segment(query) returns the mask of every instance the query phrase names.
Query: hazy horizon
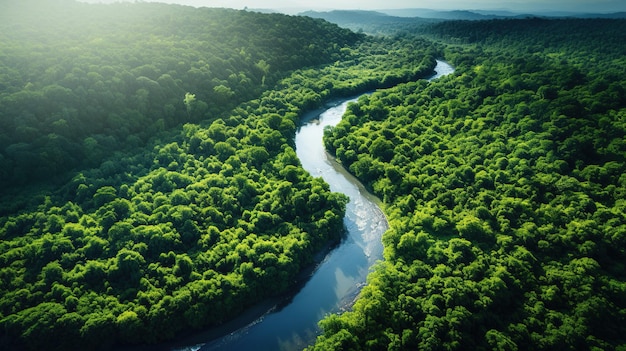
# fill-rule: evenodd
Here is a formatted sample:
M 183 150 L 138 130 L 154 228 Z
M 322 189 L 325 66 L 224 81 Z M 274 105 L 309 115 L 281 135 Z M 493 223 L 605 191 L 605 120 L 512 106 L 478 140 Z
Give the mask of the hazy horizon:
M 546 1 L 538 0 L 516 1 L 480 0 L 470 2 L 457 0 L 428 1 L 424 0 L 390 0 L 382 2 L 378 0 L 346 0 L 340 1 L 332 0 L 226 0 L 156 0 L 151 2 L 174 3 L 198 7 L 220 7 L 240 9 L 246 8 L 257 9 L 270 9 L 291 12 L 314 10 L 322 11 L 327 10 L 385 10 L 411 8 L 417 8 L 439 10 L 483 10 L 525 12 L 586 12 L 597 13 L 620 12 L 626 11 L 626 1 L 620 0 L 556 0 Z M 78 0 L 83 2 L 96 3 L 105 3 L 120 2 L 120 0 Z

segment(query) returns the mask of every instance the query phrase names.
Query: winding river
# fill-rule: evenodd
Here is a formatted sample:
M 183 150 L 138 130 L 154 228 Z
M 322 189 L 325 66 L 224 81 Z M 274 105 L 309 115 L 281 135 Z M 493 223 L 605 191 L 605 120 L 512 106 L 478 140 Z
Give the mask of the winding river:
M 329 184 L 332 191 L 345 193 L 350 199 L 344 220 L 347 235 L 340 245 L 330 251 L 298 291 L 288 300 L 260 307 L 266 309 L 251 323 L 238 327 L 234 332 L 207 343 L 199 343 L 194 346 L 173 349 L 180 350 L 299 350 L 313 343 L 320 331 L 317 324 L 325 315 L 344 311 L 350 309 L 365 281 L 370 268 L 376 261 L 381 260 L 383 249 L 380 236 L 389 228 L 386 218 L 377 204 L 378 200 L 366 191 L 361 184 L 328 155 L 324 148 L 322 140 L 324 127 L 337 125 L 350 102 L 356 101 L 358 97 L 348 99 L 329 103 L 326 110 L 321 113 L 317 111 L 304 116 L 302 125 L 298 130 L 295 137 L 296 151 L 304 168 L 315 177 L 321 177 Z M 450 65 L 442 61 L 437 61 L 436 72 L 429 80 L 435 79 L 455 71 Z

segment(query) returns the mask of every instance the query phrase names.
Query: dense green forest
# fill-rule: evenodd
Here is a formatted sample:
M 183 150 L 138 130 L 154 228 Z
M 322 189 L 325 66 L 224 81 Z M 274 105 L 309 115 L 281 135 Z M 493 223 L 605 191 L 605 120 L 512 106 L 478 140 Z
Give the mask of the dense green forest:
M 336 10 L 325 12 L 307 11 L 300 14 L 314 18 L 320 18 L 358 33 L 362 33 L 379 36 L 382 35 L 395 36 L 414 33 L 422 30 L 432 24 L 440 22 L 444 20 L 439 18 L 426 18 L 421 16 L 409 17 L 398 17 L 375 11 L 343 10 Z
M 0 98 L 2 196 L 0 206 L 0 348 L 15 350 L 107 349 L 124 344 L 153 343 L 172 338 L 180 332 L 221 324 L 262 299 L 286 291 L 319 250 L 342 239 L 345 196 L 330 192 L 327 183 L 304 172 L 292 146 L 299 115 L 329 99 L 414 80 L 431 74 L 439 51 L 431 42 L 414 38 L 402 40 L 365 37 L 317 19 L 217 9 L 204 9 L 158 4 L 85 5 L 67 1 L 31 1 L 1 5 Z
M 320 323 L 324 330 L 313 350 L 626 350 L 626 20 L 559 20 L 527 19 L 471 22 L 444 22 L 432 25 L 420 33 L 447 46 L 444 56 L 456 66 L 455 74 L 430 83 L 423 81 L 400 85 L 361 99 L 350 106 L 342 122 L 325 133 L 325 144 L 345 166 L 384 200 L 391 228 L 384 236 L 385 258 L 371 274 L 352 312 L 329 316 Z
M 89 165 L 94 167 L 114 151 L 127 150 L 143 145 L 153 136 L 176 125 L 215 117 L 250 99 L 257 97 L 286 72 L 298 68 L 337 61 L 341 56 L 341 48 L 355 43 L 361 36 L 319 20 L 275 14 L 265 15 L 246 11 L 203 9 L 161 4 L 142 4 L 92 5 L 63 1 L 28 0 L 0 3 L 0 188 L 29 183 Z
M 219 325 L 260 300 L 287 291 L 319 250 L 342 239 L 346 198 L 303 170 L 294 150 L 293 138 L 300 115 L 330 99 L 388 87 L 351 105 L 343 121 L 325 134 L 326 147 L 382 200 L 392 228 L 384 235 L 385 260 L 376 266 L 352 311 L 322 320 L 323 333 L 311 349 L 328 350 L 578 350 L 626 350 L 626 20 L 541 19 L 470 21 L 405 21 L 394 26 L 374 22 L 372 31 L 397 35 L 376 38 L 355 33 L 321 20 L 304 17 L 148 3 L 84 4 L 69 0 L 0 2 L 0 349 L 22 350 L 109 349 L 120 345 L 158 343 L 185 331 Z M 431 82 L 419 79 L 431 74 L 437 57 L 443 57 L 456 66 L 456 74 Z

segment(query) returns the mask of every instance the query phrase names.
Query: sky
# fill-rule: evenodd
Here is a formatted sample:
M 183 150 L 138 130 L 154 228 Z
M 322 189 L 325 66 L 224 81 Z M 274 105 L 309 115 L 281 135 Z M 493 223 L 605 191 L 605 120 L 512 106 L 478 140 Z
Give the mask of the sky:
M 599 13 L 604 12 L 619 12 L 626 11 L 626 0 L 476 0 L 472 1 L 454 0 L 316 0 L 158 0 L 158 2 L 176 3 L 200 7 L 224 7 L 240 9 L 247 7 L 253 9 L 298 10 L 302 11 L 307 10 L 354 9 L 369 10 L 393 9 L 406 8 L 419 8 L 453 10 L 506 10 L 527 12 L 556 11 L 587 12 Z M 86 2 L 114 2 L 120 0 L 86 0 Z

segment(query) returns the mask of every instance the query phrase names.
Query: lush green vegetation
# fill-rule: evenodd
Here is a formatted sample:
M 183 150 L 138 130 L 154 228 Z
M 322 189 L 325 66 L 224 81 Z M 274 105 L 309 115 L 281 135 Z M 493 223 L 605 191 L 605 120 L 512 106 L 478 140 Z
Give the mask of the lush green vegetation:
M 433 82 L 418 81 L 376 93 L 350 106 L 343 122 L 326 134 L 326 143 L 340 161 L 384 200 L 391 227 L 384 237 L 386 260 L 378 265 L 352 312 L 323 320 L 324 333 L 312 349 L 496 349 L 500 350 L 625 349 L 626 316 L 626 201 L 626 58 L 626 22 L 622 20 L 522 20 L 399 24 L 403 33 L 416 30 L 438 44 L 407 35 L 385 38 L 366 37 L 312 18 L 157 4 L 88 5 L 67 1 L 26 0 L 0 6 L 0 349 L 105 349 L 121 344 L 152 343 L 171 338 L 181 331 L 220 324 L 262 298 L 284 292 L 320 249 L 341 239 L 345 198 L 303 170 L 292 146 L 299 115 L 328 99 L 417 80 L 431 72 L 437 56 L 444 56 L 457 67 L 456 74 Z
M 392 228 L 384 235 L 385 261 L 377 265 L 352 312 L 327 317 L 321 324 L 325 332 L 311 350 L 626 350 L 626 142 L 626 57 L 626 20 L 550 20 L 530 19 L 476 22 L 446 22 L 430 27 L 427 34 L 449 45 L 445 56 L 458 68 L 455 74 L 431 83 L 415 82 L 377 93 L 350 106 L 341 124 L 326 133 L 325 142 L 343 164 L 384 200 Z
M 341 49 L 356 42 L 361 36 L 322 21 L 275 14 L 267 15 L 244 11 L 207 9 L 159 4 L 90 5 L 68 1 L 27 0 L 0 4 L 0 168 L 0 188 L 46 179 L 76 169 L 97 165 L 114 151 L 127 150 L 143 145 L 153 136 L 176 125 L 215 117 L 250 99 L 257 97 L 287 72 L 297 68 L 333 62 L 341 57 Z M 194 95 L 194 100 L 185 100 L 187 92 Z
M 301 13 L 303 15 L 322 19 L 359 33 L 365 33 L 371 35 L 389 35 L 394 36 L 412 33 L 423 30 L 431 24 L 443 21 L 443 19 L 431 18 L 425 18 L 418 15 L 415 17 L 401 17 L 391 16 L 380 12 L 372 11 L 346 10 L 333 10 L 335 11 L 323 12 L 309 11 Z
M 5 18 L 0 63 L 4 77 L 0 91 L 2 114 L 3 186 L 0 223 L 0 349 L 106 349 L 119 344 L 153 343 L 174 337 L 180 331 L 218 325 L 259 300 L 285 291 L 321 248 L 341 239 L 345 197 L 329 191 L 327 184 L 303 171 L 292 145 L 299 115 L 328 99 L 417 79 L 432 72 L 437 51 L 428 41 L 365 38 L 319 20 L 214 9 L 199 9 L 153 4 L 88 5 L 54 1 L 36 13 L 33 6 L 0 8 Z M 58 180 L 48 187 L 34 182 L 38 179 L 62 174 L 69 180 Z M 6 13 L 29 17 L 25 25 Z M 216 94 L 227 89 L 231 92 L 218 99 Z M 146 98 L 138 105 L 139 94 Z

